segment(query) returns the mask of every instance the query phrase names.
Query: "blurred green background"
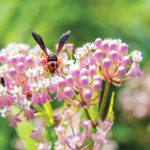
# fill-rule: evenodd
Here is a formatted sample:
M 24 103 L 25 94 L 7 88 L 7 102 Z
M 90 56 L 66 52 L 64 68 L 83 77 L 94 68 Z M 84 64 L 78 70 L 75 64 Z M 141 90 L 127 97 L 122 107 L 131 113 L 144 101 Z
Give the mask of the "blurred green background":
M 42 35 L 47 47 L 54 51 L 56 50 L 54 46 L 58 41 L 61 34 L 70 29 L 72 32 L 68 42 L 74 43 L 75 47 L 81 46 L 84 42 L 93 41 L 98 37 L 105 38 L 121 38 L 125 42 L 129 44 L 129 50 L 139 49 L 143 52 L 144 60 L 142 63 L 142 67 L 147 66 L 150 54 L 150 0 L 0 0 L 0 48 L 5 47 L 8 43 L 12 42 L 21 43 L 27 43 L 32 47 L 36 44 L 31 35 L 32 31 L 36 32 Z M 150 149 L 150 143 L 143 144 L 139 142 L 136 132 L 131 124 L 129 124 L 124 120 L 118 119 L 120 115 L 120 110 L 118 111 L 119 104 L 116 108 L 116 120 L 113 129 L 112 138 L 118 142 L 119 146 L 119 150 L 139 150 L 143 149 L 146 150 Z M 15 130 L 11 127 L 9 127 L 9 123 L 5 120 L 0 118 L 0 150 L 8 150 L 14 149 L 12 145 L 12 140 L 15 135 Z M 144 123 L 139 125 L 143 128 L 147 128 Z

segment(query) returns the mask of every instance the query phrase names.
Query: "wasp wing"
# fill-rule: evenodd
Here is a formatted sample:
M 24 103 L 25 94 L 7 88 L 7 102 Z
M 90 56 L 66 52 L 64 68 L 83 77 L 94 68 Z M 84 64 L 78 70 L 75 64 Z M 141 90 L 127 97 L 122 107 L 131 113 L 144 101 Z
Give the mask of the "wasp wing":
M 66 33 L 62 34 L 61 38 L 60 36 L 60 41 L 59 42 L 57 51 L 56 55 L 58 56 L 62 49 L 62 47 L 63 47 L 71 32 L 72 31 L 67 31 Z
M 48 54 L 44 43 L 41 36 L 38 34 L 34 32 L 32 32 L 32 35 L 35 40 L 39 45 L 43 51 L 46 56 L 48 56 Z

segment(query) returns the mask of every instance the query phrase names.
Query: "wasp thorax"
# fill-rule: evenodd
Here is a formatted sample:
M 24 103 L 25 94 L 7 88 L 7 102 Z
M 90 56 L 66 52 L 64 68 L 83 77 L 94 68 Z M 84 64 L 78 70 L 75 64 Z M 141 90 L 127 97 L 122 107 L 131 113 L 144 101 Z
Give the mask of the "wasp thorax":
M 48 57 L 47 61 L 57 61 L 58 60 L 56 55 L 54 54 L 49 54 Z

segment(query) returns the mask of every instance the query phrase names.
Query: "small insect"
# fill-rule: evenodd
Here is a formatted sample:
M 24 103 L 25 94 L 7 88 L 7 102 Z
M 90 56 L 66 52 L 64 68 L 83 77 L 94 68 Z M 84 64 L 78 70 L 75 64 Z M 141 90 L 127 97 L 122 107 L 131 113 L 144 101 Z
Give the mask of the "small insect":
M 53 74 L 56 72 L 57 72 L 58 74 L 57 69 L 59 66 L 61 62 L 60 61 L 59 59 L 58 61 L 58 57 L 63 47 L 71 32 L 69 31 L 65 32 L 67 33 L 62 34 L 62 37 L 61 35 L 59 43 L 58 45 L 57 52 L 55 55 L 54 53 L 48 54 L 44 43 L 41 36 L 34 32 L 32 32 L 32 35 L 35 40 L 39 45 L 43 51 L 42 56 L 46 59 L 47 63 L 47 66 L 46 66 L 50 73 Z
M 0 81 L 3 87 L 5 87 L 5 80 L 3 76 L 2 78 L 1 76 Z

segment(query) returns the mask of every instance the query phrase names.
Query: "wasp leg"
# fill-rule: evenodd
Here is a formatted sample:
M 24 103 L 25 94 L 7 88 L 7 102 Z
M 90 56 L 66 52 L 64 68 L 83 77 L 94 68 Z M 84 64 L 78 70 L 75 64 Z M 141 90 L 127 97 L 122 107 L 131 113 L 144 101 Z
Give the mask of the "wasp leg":
M 47 60 L 43 58 L 44 59 L 40 60 L 41 61 L 37 64 L 40 66 L 44 66 L 47 65 Z
M 49 70 L 47 66 L 44 66 L 44 70 L 47 72 L 49 72 Z
M 60 76 L 58 71 L 56 71 L 58 76 Z
M 45 57 L 43 58 L 47 59 L 47 56 L 42 53 L 41 53 L 40 57 Z

